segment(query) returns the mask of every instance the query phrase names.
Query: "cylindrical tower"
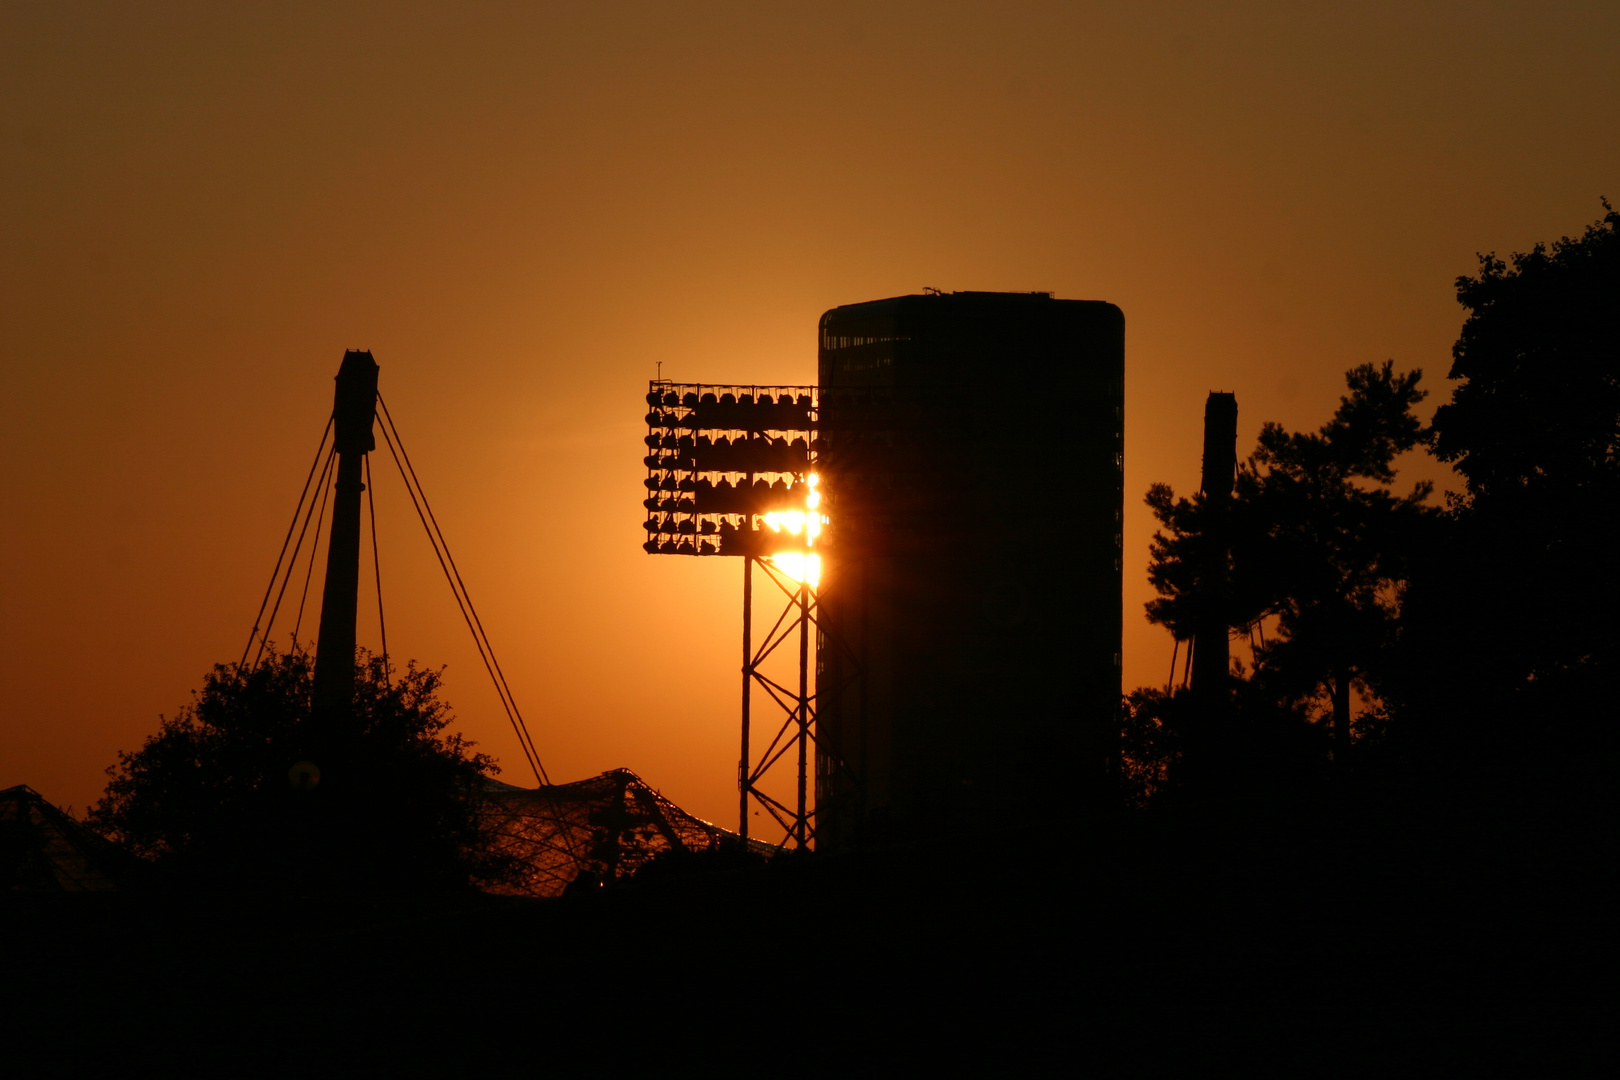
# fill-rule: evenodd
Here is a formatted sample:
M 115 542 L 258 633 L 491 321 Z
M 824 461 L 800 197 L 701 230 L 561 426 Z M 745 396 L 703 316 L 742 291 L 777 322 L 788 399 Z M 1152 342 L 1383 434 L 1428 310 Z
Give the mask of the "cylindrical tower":
M 1111 303 L 1053 299 L 1049 294 L 955 293 L 903 297 L 835 308 L 820 320 L 820 469 L 829 522 L 819 608 L 825 637 L 817 679 L 818 725 L 817 847 L 1044 822 L 1102 803 L 1112 790 L 1120 695 L 1124 317 Z

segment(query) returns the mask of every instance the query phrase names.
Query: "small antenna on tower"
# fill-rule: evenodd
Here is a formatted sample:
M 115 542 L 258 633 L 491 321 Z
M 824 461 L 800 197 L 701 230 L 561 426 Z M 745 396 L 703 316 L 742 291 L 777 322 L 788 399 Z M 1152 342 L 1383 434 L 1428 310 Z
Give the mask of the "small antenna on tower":
M 662 382 L 661 369 L 662 365 L 662 361 L 657 361 L 656 366 L 657 376 L 655 381 Z

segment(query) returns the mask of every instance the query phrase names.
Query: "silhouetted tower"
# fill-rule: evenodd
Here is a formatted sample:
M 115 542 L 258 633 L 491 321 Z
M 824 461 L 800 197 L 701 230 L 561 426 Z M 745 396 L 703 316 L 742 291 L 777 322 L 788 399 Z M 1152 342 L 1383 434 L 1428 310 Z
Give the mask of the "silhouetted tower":
M 821 317 L 818 467 L 828 518 L 819 611 L 824 640 L 817 659 L 817 846 L 823 850 L 885 837 L 908 838 L 1063 820 L 1105 801 L 1115 789 L 1120 693 L 1124 315 L 1111 303 L 1054 299 L 1048 294 L 962 292 L 907 296 L 835 308 Z
M 1201 487 L 1205 500 L 1207 546 L 1203 553 L 1206 562 L 1201 571 L 1200 621 L 1194 632 L 1192 663 L 1192 687 L 1196 693 L 1216 692 L 1227 684 L 1230 666 L 1228 623 L 1230 600 L 1230 505 L 1235 480 L 1237 407 L 1234 393 L 1211 392 L 1206 400 Z
M 375 446 L 373 431 L 377 397 L 378 367 L 369 351 L 347 351 L 337 374 L 333 415 L 335 448 L 338 461 L 314 678 L 314 712 L 322 718 L 337 715 L 350 707 L 354 691 L 354 668 L 361 531 L 362 460 Z

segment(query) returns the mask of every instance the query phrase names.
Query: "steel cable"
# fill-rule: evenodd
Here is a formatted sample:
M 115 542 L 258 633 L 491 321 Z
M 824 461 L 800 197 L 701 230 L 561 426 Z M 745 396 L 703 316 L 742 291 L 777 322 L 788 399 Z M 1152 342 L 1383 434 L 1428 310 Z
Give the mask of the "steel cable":
M 325 484 L 323 479 L 321 505 L 315 521 L 316 541 L 312 546 L 298 612 L 292 636 L 294 648 L 297 642 L 297 634 L 300 628 L 312 577 L 313 567 L 317 557 L 321 527 L 324 522 L 324 514 L 333 485 Z
M 385 686 L 389 685 L 390 677 L 381 581 L 376 528 L 373 486 L 368 454 L 363 457 L 370 521 L 379 616 L 379 625 Z
M 382 429 L 384 437 L 440 564 L 486 668 L 537 782 L 547 787 L 551 783 L 498 664 L 459 574 L 429 505 L 395 427 L 379 394 L 378 398 L 385 421 Z
M 297 558 L 307 532 L 315 508 L 313 498 L 304 519 L 304 526 L 300 531 L 292 556 L 288 563 L 287 573 L 282 577 L 282 584 L 260 640 L 260 647 L 254 658 L 255 671 L 269 641 L 269 634 L 280 607 Z M 335 444 L 328 453 L 326 466 L 322 471 L 320 483 L 324 489 L 333 462 L 337 456 Z M 312 559 L 314 555 L 314 548 L 318 546 L 318 526 L 317 537 L 312 543 Z
M 418 478 L 415 473 L 402 439 L 379 391 L 378 400 L 387 429 L 391 431 L 410 476 L 410 481 L 421 495 L 423 508 L 441 547 L 455 581 L 453 588 L 459 587 L 460 594 L 466 598 L 466 609 L 476 627 L 475 639 L 481 639 L 488 651 L 489 663 L 493 665 L 492 675 L 515 717 L 515 725 L 542 778 L 545 772 L 537 751 L 501 668 L 458 569 Z M 549 779 L 545 778 L 543 782 L 549 785 Z
M 323 432 L 305 484 L 291 521 L 274 569 L 259 609 L 255 616 L 253 628 L 238 665 L 238 672 L 245 666 L 248 651 L 252 649 L 254 640 L 260 633 L 259 621 L 263 615 L 271 593 L 274 589 L 277 578 L 281 576 L 282 561 L 301 513 L 304 513 L 304 502 L 317 467 L 321 464 L 323 450 L 333 425 L 333 418 L 329 417 L 328 422 Z

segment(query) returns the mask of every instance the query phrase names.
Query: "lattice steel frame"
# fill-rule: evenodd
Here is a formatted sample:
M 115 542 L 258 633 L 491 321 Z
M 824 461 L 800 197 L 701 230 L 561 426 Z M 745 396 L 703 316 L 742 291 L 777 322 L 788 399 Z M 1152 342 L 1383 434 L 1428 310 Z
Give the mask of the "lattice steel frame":
M 741 755 L 738 768 L 740 835 L 749 837 L 750 797 L 786 831 L 779 847 L 808 848 L 814 839 L 814 810 L 809 801 L 809 760 L 814 748 L 815 695 L 810 688 L 810 631 L 817 622 L 816 590 L 807 580 L 795 581 L 767 557 L 750 557 L 744 560 L 743 595 Z M 753 567 L 757 562 L 765 577 L 785 597 L 785 606 L 756 648 L 752 641 Z M 755 761 L 751 749 L 753 688 L 757 683 L 784 715 Z M 790 752 L 795 755 L 797 768 L 794 806 L 789 806 L 763 791 L 761 782 L 767 773 Z M 784 686 L 761 669 L 780 648 L 796 638 L 797 653 L 797 686 Z
M 819 616 L 819 587 L 793 578 L 767 558 L 748 558 L 744 565 L 742 729 L 739 783 L 740 835 L 748 837 L 750 797 L 784 829 L 785 835 L 778 847 L 807 848 L 814 842 L 821 795 L 812 793 L 811 760 L 817 747 L 816 724 L 818 696 L 838 693 L 842 686 L 822 686 L 821 657 L 828 648 L 840 649 L 847 659 L 850 678 L 860 678 L 861 665 L 847 645 L 825 631 Z M 756 649 L 752 641 L 753 567 L 756 562 L 786 604 Z M 751 753 L 753 687 L 757 684 L 783 714 L 770 740 L 755 759 Z M 760 785 L 767 772 L 791 754 L 797 766 L 794 805 L 790 807 L 762 790 Z M 785 686 L 760 670 L 767 660 L 792 641 L 797 644 L 797 686 Z M 840 760 L 830 765 L 847 782 L 847 794 L 858 800 L 864 798 L 865 783 Z M 811 688 L 811 634 L 814 630 L 815 688 Z M 829 764 L 824 755 L 816 757 L 817 767 L 826 769 Z

